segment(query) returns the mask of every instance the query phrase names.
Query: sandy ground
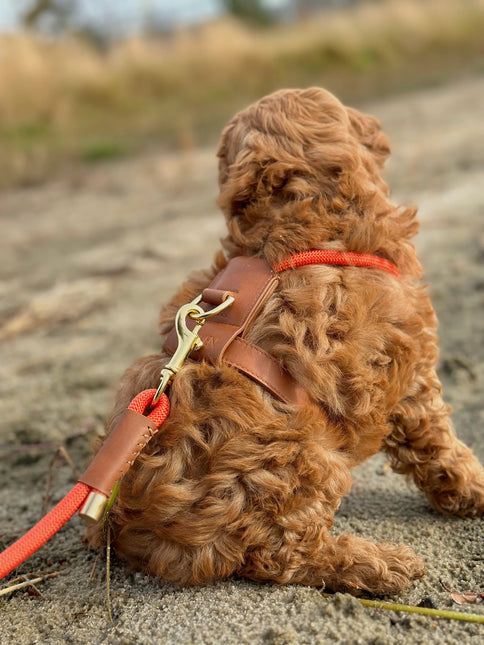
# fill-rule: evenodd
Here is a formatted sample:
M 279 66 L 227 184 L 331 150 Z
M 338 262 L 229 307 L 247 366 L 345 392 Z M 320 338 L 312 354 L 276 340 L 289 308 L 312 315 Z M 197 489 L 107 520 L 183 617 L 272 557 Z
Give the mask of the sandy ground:
M 52 454 L 63 444 L 80 470 L 89 458 L 90 444 L 108 414 L 116 384 L 125 367 L 137 356 L 158 350 L 156 323 L 158 309 L 189 269 L 207 266 L 223 232 L 223 220 L 214 206 L 217 173 L 213 149 L 171 156 L 152 156 L 70 174 L 52 184 L 2 195 L 1 201 L 0 351 L 0 490 L 0 546 L 11 543 L 39 518 Z M 294 586 L 261 585 L 234 579 L 210 587 L 183 590 L 128 570 L 115 559 L 111 576 L 114 628 L 107 618 L 103 560 L 89 580 L 95 557 L 80 543 L 84 528 L 76 517 L 43 549 L 20 567 L 18 572 L 59 571 L 60 575 L 39 585 L 40 597 L 21 591 L 0 598 L 0 643 L 107 643 L 230 644 L 403 643 L 482 643 L 484 626 L 366 609 L 349 596 L 323 598 L 316 589 Z M 484 459 L 482 384 L 484 377 L 484 270 L 484 82 L 481 77 L 360 107 L 379 116 L 396 152 L 386 172 L 396 201 L 420 204 L 421 231 L 417 243 L 441 324 L 441 375 L 459 435 Z M 377 456 L 355 471 L 353 489 L 338 513 L 334 530 L 411 545 L 427 562 L 429 574 L 396 600 L 414 605 L 426 598 L 438 608 L 457 608 L 439 582 L 460 590 L 483 590 L 483 521 L 445 518 L 432 511 L 419 493 L 386 468 L 384 457 Z M 69 465 L 60 458 L 53 469 L 50 505 L 60 499 L 76 481 Z M 484 605 L 460 608 L 483 613 Z

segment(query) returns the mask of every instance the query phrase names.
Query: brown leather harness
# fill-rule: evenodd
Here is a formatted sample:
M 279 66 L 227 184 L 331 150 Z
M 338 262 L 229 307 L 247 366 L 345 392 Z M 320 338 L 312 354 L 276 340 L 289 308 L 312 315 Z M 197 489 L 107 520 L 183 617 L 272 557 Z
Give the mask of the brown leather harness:
M 398 269 L 389 261 L 374 255 L 332 251 L 312 251 L 294 255 L 273 270 L 265 259 L 241 256 L 231 259 L 223 270 L 217 274 L 208 287 L 203 290 L 200 306 L 206 311 L 221 304 L 230 296 L 235 297 L 232 305 L 206 321 L 198 333 L 204 345 L 189 356 L 196 361 L 205 361 L 213 365 L 223 363 L 233 366 L 259 384 L 283 402 L 302 406 L 311 400 L 307 393 L 276 359 L 260 348 L 246 340 L 248 329 L 277 287 L 279 280 L 277 272 L 305 264 L 340 264 L 380 268 L 398 276 Z M 167 353 L 173 354 L 177 346 L 177 338 L 174 328 L 167 337 L 164 348 Z M 188 321 L 188 327 L 195 328 L 195 321 Z
M 222 362 L 234 367 L 254 380 L 282 401 L 301 405 L 310 401 L 307 393 L 279 363 L 276 359 L 260 348 L 245 339 L 248 329 L 278 285 L 279 278 L 264 259 L 240 256 L 233 258 L 202 293 L 201 308 L 208 310 L 219 305 L 231 295 L 235 298 L 232 305 L 217 315 L 207 320 L 198 333 L 204 345 L 190 354 L 190 358 L 216 365 Z M 167 353 L 173 354 L 176 348 L 177 338 L 173 329 L 168 336 L 164 348 Z M 189 321 L 188 326 L 195 327 L 195 322 Z

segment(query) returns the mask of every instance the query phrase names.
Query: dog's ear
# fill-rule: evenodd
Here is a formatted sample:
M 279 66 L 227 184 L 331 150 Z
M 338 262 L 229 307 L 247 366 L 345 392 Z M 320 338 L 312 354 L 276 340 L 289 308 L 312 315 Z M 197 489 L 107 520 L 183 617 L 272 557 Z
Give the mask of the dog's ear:
M 353 134 L 356 138 L 366 149 L 370 151 L 378 165 L 381 169 L 391 152 L 388 140 L 381 130 L 380 122 L 373 117 L 362 113 L 352 108 L 346 108 L 350 122 L 350 128 Z

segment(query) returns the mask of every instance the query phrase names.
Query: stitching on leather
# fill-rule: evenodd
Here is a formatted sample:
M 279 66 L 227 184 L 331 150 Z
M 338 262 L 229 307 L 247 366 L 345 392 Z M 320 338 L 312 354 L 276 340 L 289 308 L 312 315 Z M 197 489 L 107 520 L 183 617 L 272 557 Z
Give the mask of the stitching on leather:
M 266 282 L 264 286 L 259 293 L 258 297 L 254 300 L 250 308 L 247 313 L 244 321 L 240 331 L 243 332 L 248 325 L 249 321 L 253 320 L 256 317 L 267 300 L 272 294 L 276 287 L 279 281 L 276 276 L 272 275 L 270 280 Z M 255 312 L 253 310 L 259 301 L 262 301 L 258 308 Z M 271 290 L 272 284 L 275 277 L 276 279 L 274 289 Z M 267 295 L 267 297 L 263 297 Z
M 260 299 L 263 294 L 268 283 L 275 277 L 273 272 L 267 263 L 270 274 L 266 280 L 261 286 L 250 303 L 250 305 L 248 313 L 239 325 L 232 325 L 238 327 L 241 332 L 247 320 L 247 319 L 256 303 Z M 217 288 L 220 289 L 219 285 L 221 281 L 223 273 L 219 274 L 220 278 L 217 282 Z M 212 288 L 214 286 L 212 283 Z M 235 292 L 232 288 L 231 290 Z
M 99 487 L 107 490 L 111 493 L 114 487 L 114 483 L 125 475 L 127 471 L 134 463 L 136 459 L 146 445 L 150 438 L 154 436 L 158 432 L 158 428 L 153 428 L 149 425 L 145 425 L 145 432 L 139 437 L 140 441 L 136 442 L 135 446 L 139 447 L 139 450 L 132 450 L 130 454 L 132 456 L 131 460 L 127 454 L 124 458 L 124 460 L 115 472 L 108 478 L 104 479 L 105 484 Z M 89 475 L 85 479 L 84 483 L 90 484 L 93 475 Z M 99 475 L 94 474 L 95 481 L 97 485 L 103 481 L 101 476 L 101 481 L 99 481 Z M 144 443 L 141 438 L 145 439 Z

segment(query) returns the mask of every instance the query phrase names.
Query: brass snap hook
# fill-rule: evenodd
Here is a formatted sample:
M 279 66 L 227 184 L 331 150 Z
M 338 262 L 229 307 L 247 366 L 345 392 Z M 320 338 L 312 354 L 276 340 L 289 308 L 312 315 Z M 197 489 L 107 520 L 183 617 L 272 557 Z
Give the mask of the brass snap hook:
M 161 381 L 156 393 L 152 401 L 152 406 L 157 403 L 161 395 L 166 389 L 185 361 L 191 351 L 200 349 L 203 345 L 203 341 L 199 337 L 198 333 L 205 322 L 207 318 L 213 317 L 231 305 L 235 300 L 233 296 L 229 296 L 226 300 L 212 310 L 206 311 L 198 304 L 202 299 L 202 295 L 199 295 L 191 302 L 182 306 L 177 312 L 175 320 L 175 328 L 178 342 L 177 349 L 168 363 L 161 371 Z M 196 321 L 196 325 L 193 330 L 189 329 L 186 321 L 188 317 Z

